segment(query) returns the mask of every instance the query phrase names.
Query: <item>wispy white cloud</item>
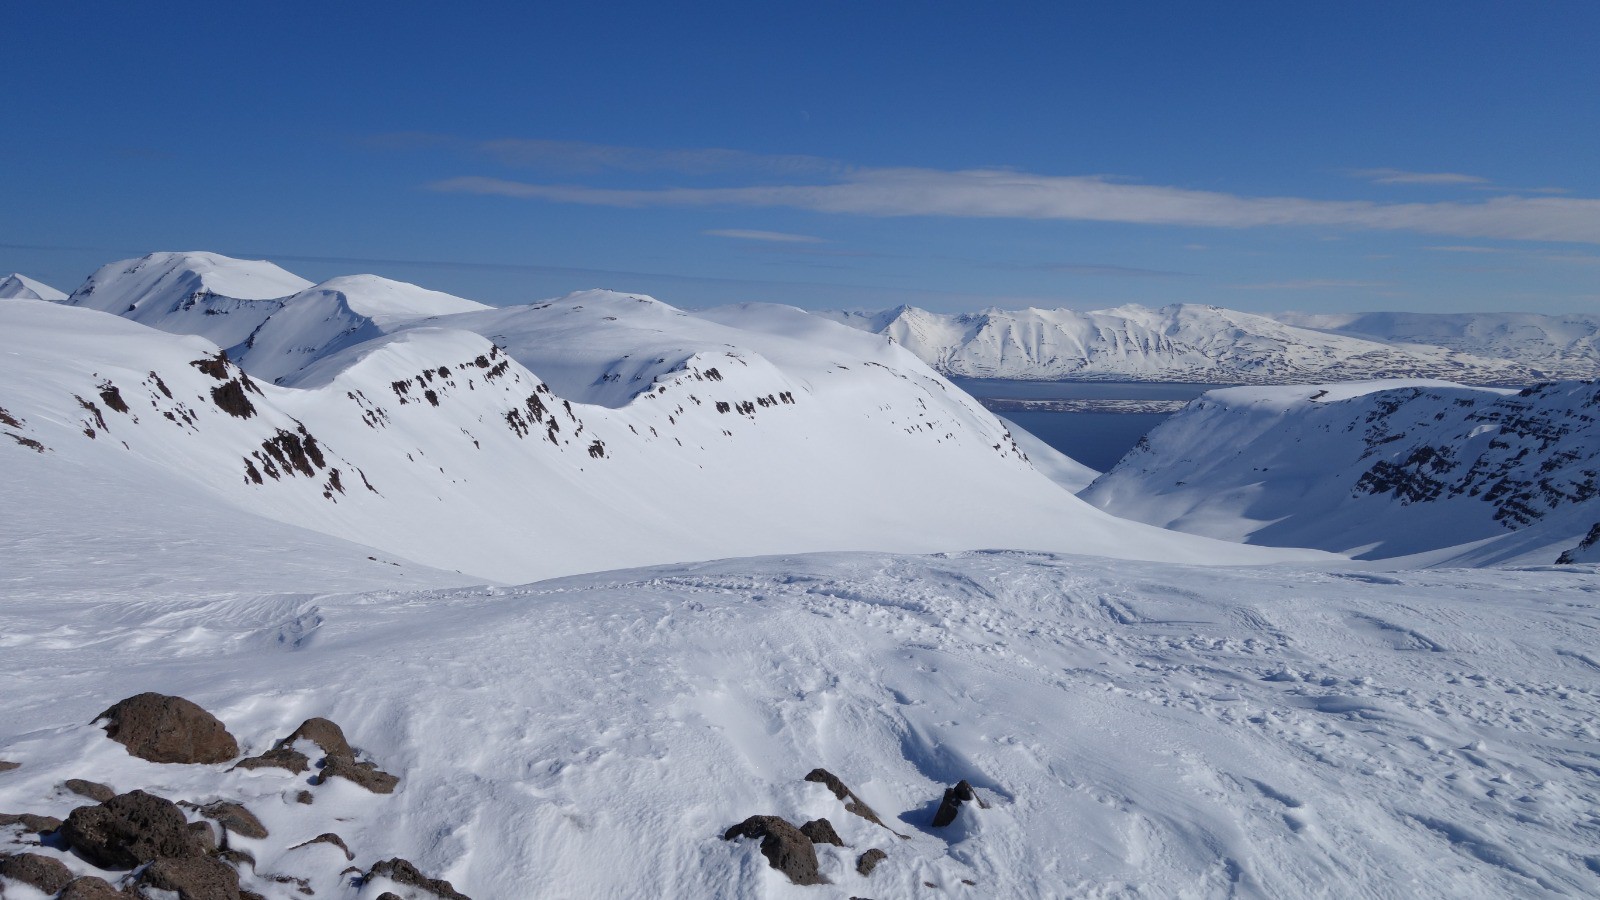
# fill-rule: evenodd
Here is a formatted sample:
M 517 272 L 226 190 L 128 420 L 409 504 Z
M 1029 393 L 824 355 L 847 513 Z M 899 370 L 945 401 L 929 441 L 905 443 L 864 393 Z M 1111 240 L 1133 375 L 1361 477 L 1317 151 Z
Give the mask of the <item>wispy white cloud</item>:
M 1490 183 L 1488 179 L 1468 174 L 1444 172 L 1416 172 L 1387 168 L 1349 170 L 1348 175 L 1378 184 L 1439 185 L 1486 185 Z
M 703 231 L 704 235 L 740 240 L 774 243 L 815 244 L 826 243 L 823 239 L 815 236 L 771 231 L 738 229 L 714 229 Z
M 1237 284 L 1227 286 L 1234 289 L 1253 290 L 1300 291 L 1334 289 L 1375 289 L 1393 287 L 1390 282 L 1351 280 L 1325 279 L 1310 279 L 1248 284 Z
M 719 206 L 757 208 L 792 208 L 827 213 L 881 216 L 938 216 L 980 218 L 1049 219 L 1230 228 L 1273 226 L 1312 226 L 1381 231 L 1397 230 L 1472 238 L 1600 243 L 1600 199 L 1502 196 L 1476 202 L 1384 203 L 1365 201 L 1333 201 L 1291 197 L 1253 197 L 1172 187 L 1119 183 L 1089 176 L 1049 176 L 1006 170 L 949 171 L 908 168 L 855 169 L 831 183 L 643 189 L 622 189 L 526 182 L 475 176 L 448 179 L 429 185 L 434 190 L 623 208 Z
M 1422 248 L 1430 251 L 1456 253 L 1485 254 L 1494 254 L 1510 252 L 1504 248 L 1493 247 L 1478 245 L 1442 245 L 1440 246 L 1429 246 Z
M 584 142 L 534 139 L 499 139 L 474 143 L 473 148 L 508 165 L 581 172 L 612 170 L 628 172 L 673 172 L 687 174 L 718 174 L 755 172 L 786 175 L 841 174 L 852 168 L 838 161 L 807 155 L 759 154 L 720 148 L 659 149 L 597 144 Z

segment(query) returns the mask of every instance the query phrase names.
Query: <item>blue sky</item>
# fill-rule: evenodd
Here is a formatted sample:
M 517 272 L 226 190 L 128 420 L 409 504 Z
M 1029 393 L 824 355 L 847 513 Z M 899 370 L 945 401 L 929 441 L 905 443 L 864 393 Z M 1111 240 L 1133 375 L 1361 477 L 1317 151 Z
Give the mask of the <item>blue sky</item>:
M 1600 2 L 990 4 L 858 2 L 669 4 L 234 4 L 22 3 L 1 12 L 8 135 L 0 144 L 0 272 L 17 270 L 70 291 L 99 263 L 161 249 L 201 249 L 272 259 L 310 279 L 371 271 L 494 303 L 523 302 L 590 286 L 645 291 L 685 307 L 755 299 L 816 307 L 1099 306 L 1199 301 L 1249 310 L 1600 310 Z

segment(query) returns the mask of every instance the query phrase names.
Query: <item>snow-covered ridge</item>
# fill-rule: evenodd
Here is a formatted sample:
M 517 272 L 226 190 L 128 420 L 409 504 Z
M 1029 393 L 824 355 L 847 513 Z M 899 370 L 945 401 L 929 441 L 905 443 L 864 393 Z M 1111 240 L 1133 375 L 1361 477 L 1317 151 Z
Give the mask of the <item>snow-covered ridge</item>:
M 1235 388 L 1209 392 L 1157 427 L 1115 467 L 1083 492 L 1083 498 L 1118 515 L 1189 532 L 1270 545 L 1315 547 L 1372 558 L 1387 558 L 1453 548 L 1448 557 L 1460 563 L 1522 558 L 1550 563 L 1587 533 L 1600 515 L 1600 382 L 1557 382 L 1516 393 L 1436 382 L 1381 382 L 1307 387 Z
M 1513 317 L 1398 317 L 1386 327 L 1379 327 L 1379 317 L 1265 316 L 1209 306 L 1178 304 L 1154 309 L 1135 305 L 1085 312 L 1063 309 L 989 310 L 968 314 L 941 314 L 906 306 L 878 313 L 831 312 L 822 314 L 862 330 L 888 335 L 944 374 L 964 377 L 1057 380 L 1178 381 L 1251 384 L 1319 382 L 1404 377 L 1439 378 L 1474 384 L 1520 384 L 1552 377 L 1600 377 L 1600 321 L 1576 317 L 1523 317 L 1545 323 L 1509 325 Z
M 361 305 L 348 298 L 379 293 L 370 282 L 247 302 L 273 305 L 234 361 L 201 336 L 157 332 L 135 322 L 144 308 L 172 311 L 170 283 L 192 284 L 179 263 L 150 281 L 151 297 L 120 291 L 127 319 L 72 305 L 17 302 L 0 308 L 0 407 L 7 411 L 2 452 L 20 474 L 67 463 L 90 470 L 135 470 L 155 484 L 198 486 L 217 501 L 424 565 L 507 581 L 660 562 L 767 553 L 849 549 L 924 551 L 997 546 L 1203 561 L 1270 562 L 1286 554 L 1201 540 L 1113 518 L 1085 504 L 1034 469 L 1001 422 L 898 345 L 788 308 L 752 305 L 692 315 L 648 297 L 593 291 L 528 306 L 493 309 L 404 287 L 390 291 L 417 304 Z M 181 301 L 162 327 L 208 332 L 219 315 L 193 314 Z M 218 279 L 238 285 L 260 273 L 260 263 Z M 227 268 L 225 258 L 207 257 L 207 270 Z
M 0 299 L 16 299 L 39 300 L 55 302 L 63 301 L 67 298 L 66 294 L 48 285 L 17 273 L 13 273 L 0 281 Z

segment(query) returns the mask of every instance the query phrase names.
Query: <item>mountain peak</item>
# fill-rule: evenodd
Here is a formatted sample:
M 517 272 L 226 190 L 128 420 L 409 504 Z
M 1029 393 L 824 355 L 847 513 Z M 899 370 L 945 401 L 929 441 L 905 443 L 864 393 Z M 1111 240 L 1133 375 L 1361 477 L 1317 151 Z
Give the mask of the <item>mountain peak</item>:
M 67 299 L 66 294 L 48 285 L 17 273 L 13 273 L 0 282 L 0 299 L 25 299 L 58 302 Z

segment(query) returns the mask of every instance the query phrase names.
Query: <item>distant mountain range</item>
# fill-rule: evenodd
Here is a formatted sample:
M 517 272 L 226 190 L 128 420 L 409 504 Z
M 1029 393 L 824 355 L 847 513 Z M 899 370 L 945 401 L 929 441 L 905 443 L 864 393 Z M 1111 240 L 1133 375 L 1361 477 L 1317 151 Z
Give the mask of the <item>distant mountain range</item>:
M 1238 384 L 1314 383 L 1391 378 L 1434 378 L 1479 385 L 1523 385 L 1545 380 L 1600 377 L 1600 316 L 1505 313 L 1459 314 L 1383 313 L 1339 315 L 1290 314 L 1264 315 L 1200 305 L 1178 304 L 1155 308 L 1134 305 L 1089 312 L 1060 309 L 992 310 L 963 314 L 941 314 L 907 306 L 876 313 L 830 312 L 821 314 L 859 329 L 891 337 L 944 375 L 965 377 L 1043 380 L 1157 381 Z

